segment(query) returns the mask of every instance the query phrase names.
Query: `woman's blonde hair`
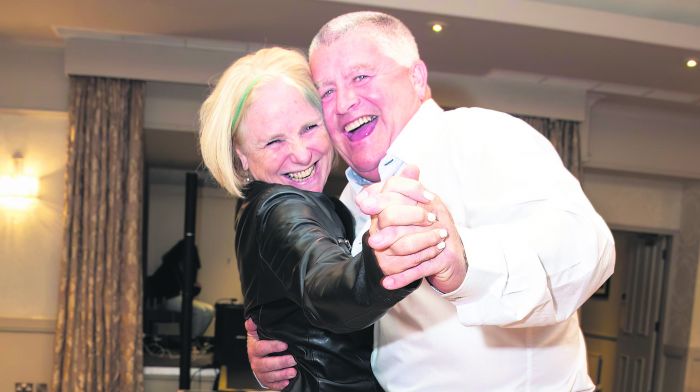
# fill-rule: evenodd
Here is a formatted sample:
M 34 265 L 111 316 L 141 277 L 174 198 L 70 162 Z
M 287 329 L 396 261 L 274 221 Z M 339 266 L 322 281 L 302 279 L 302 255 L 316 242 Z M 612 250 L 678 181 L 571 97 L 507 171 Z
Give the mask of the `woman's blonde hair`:
M 256 98 L 256 90 L 269 82 L 280 78 L 299 90 L 313 106 L 321 112 L 321 102 L 311 77 L 308 62 L 303 54 L 296 50 L 276 47 L 262 49 L 238 59 L 224 72 L 210 95 L 204 102 L 200 110 L 200 133 L 199 138 L 202 157 L 205 165 L 220 185 L 233 195 L 242 197 L 241 189 L 245 183 L 246 174 L 236 153 L 235 146 L 250 105 Z

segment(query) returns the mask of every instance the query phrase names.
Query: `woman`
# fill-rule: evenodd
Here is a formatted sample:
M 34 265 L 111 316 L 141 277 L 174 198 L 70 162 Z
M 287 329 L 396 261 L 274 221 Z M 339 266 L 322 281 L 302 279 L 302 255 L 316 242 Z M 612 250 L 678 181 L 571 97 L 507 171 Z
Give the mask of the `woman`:
M 218 182 L 232 194 L 243 198 L 237 217 L 236 250 L 245 303 L 245 314 L 257 324 L 259 337 L 284 341 L 297 362 L 298 376 L 283 390 L 288 391 L 382 391 L 370 370 L 371 324 L 393 305 L 414 290 L 419 282 L 401 290 L 385 291 L 380 282 L 383 276 L 370 247 L 363 240 L 363 252 L 353 258 L 349 250 L 354 237 L 352 216 L 340 202 L 321 193 L 332 167 L 333 151 L 322 119 L 320 99 L 311 79 L 306 59 L 299 52 L 278 48 L 267 48 L 242 58 L 228 68 L 202 107 L 200 141 L 204 162 Z

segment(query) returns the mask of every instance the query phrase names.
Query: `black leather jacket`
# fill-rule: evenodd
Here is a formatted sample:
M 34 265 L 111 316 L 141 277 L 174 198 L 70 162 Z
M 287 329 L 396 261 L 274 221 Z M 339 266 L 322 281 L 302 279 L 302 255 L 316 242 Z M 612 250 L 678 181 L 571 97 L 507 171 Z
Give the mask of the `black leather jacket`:
M 245 304 L 245 314 L 256 322 L 260 338 L 285 341 L 297 364 L 297 376 L 284 391 L 382 391 L 371 372 L 370 357 L 372 346 L 372 325 L 388 309 L 415 289 L 417 284 L 398 290 L 385 290 L 379 282 L 383 276 L 371 251 L 364 251 L 353 258 L 350 251 L 354 235 L 353 220 L 348 210 L 337 200 L 318 193 L 305 191 L 287 186 L 253 182 L 244 191 L 245 196 L 237 214 L 236 250 Z

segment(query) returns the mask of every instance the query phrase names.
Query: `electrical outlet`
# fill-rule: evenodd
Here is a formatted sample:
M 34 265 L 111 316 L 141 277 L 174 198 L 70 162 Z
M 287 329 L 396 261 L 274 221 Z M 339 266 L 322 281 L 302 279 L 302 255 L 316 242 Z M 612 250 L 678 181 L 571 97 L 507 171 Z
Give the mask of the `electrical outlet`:
M 15 385 L 15 392 L 33 392 L 33 384 L 31 383 L 16 382 Z

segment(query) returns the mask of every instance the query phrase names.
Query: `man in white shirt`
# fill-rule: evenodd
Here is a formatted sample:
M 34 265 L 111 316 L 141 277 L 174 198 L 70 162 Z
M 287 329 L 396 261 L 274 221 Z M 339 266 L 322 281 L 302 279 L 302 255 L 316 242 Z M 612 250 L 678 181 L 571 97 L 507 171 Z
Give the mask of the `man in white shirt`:
M 594 391 L 594 386 L 587 375 L 585 346 L 576 311 L 614 271 L 614 245 L 610 231 L 583 193 L 577 180 L 566 170 L 549 142 L 527 124 L 506 114 L 474 107 L 443 111 L 430 97 L 425 64 L 420 60 L 414 38 L 401 22 L 385 13 L 363 12 L 339 16 L 323 26 L 310 45 L 309 56 L 313 78 L 321 96 L 326 126 L 336 149 L 349 165 L 347 175 L 350 182 L 340 197 L 355 215 L 357 239 L 370 227 L 370 220 L 355 203 L 375 215 L 371 244 L 378 249 L 393 243 L 401 231 L 377 230 L 381 227 L 408 223 L 399 221 L 416 205 L 373 210 L 372 201 L 395 199 L 398 192 L 419 202 L 429 202 L 410 192 L 423 187 L 438 197 L 432 204 L 439 220 L 449 230 L 446 247 L 435 260 L 416 265 L 398 262 L 394 271 L 386 264 L 386 287 L 395 288 L 425 277 L 420 287 L 386 314 L 375 326 L 375 349 L 372 356 L 374 373 L 386 391 Z M 262 384 L 279 389 L 294 375 L 292 356 L 264 356 L 284 349 L 284 343 L 248 339 L 251 365 Z M 395 176 L 407 164 L 420 168 L 420 182 Z M 356 199 L 364 186 L 382 181 L 382 194 Z M 360 241 L 355 241 L 353 252 L 359 251 Z

